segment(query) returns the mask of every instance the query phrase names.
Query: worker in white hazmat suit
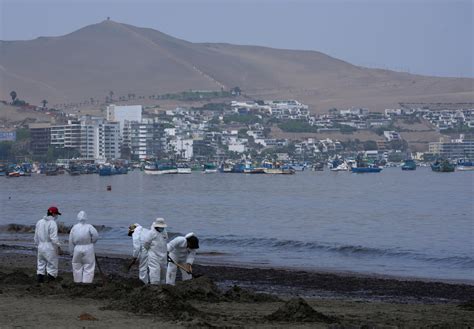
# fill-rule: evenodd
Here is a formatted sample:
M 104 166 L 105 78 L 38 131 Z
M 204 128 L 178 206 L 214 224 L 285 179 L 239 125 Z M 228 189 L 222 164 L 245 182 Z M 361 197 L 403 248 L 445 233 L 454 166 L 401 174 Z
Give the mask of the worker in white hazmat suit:
M 70 252 L 73 256 L 72 261 L 72 265 L 74 282 L 79 283 L 92 283 L 94 277 L 95 265 L 95 258 L 94 245 L 99 237 L 97 230 L 91 225 L 86 223 L 87 215 L 84 211 L 80 211 L 77 216 L 79 222 L 72 227 L 69 237 L 69 248 Z
M 199 249 L 199 240 L 193 233 L 189 233 L 184 237 L 177 237 L 168 243 L 167 247 L 169 254 L 170 259 L 167 270 L 166 283 L 171 285 L 175 284 L 177 269 L 177 263 L 187 270 L 186 271 L 180 268 L 183 280 L 190 280 L 192 277 L 192 264 L 193 264 L 197 249 Z
M 37 222 L 35 229 L 34 242 L 38 249 L 37 268 L 37 279 L 39 283 L 43 283 L 46 273 L 49 281 L 53 281 L 58 275 L 58 255 L 61 254 L 60 243 L 58 237 L 58 229 L 56 221 L 57 217 L 61 214 L 57 207 L 50 207 L 47 211 L 47 215 Z
M 128 269 L 129 271 L 132 265 L 137 261 L 139 262 L 139 278 L 143 283 L 148 284 L 150 283 L 148 261 L 148 250 L 144 248 L 145 239 L 148 235 L 150 231 L 137 223 L 129 226 L 128 235 L 132 237 L 133 247 L 133 253 L 132 251 L 133 260 Z
M 167 224 L 165 222 L 163 218 L 157 218 L 153 223 L 149 232 L 145 238 L 144 246 L 148 251 L 148 263 L 150 282 L 152 284 L 164 284 L 166 281 L 167 259 L 167 243 L 168 235 L 166 231 Z

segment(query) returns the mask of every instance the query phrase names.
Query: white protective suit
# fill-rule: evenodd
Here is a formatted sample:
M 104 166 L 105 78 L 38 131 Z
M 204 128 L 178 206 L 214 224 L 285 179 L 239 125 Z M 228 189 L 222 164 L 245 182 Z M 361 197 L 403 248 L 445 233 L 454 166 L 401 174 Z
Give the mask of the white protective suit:
M 193 264 L 196 253 L 196 250 L 189 249 L 187 246 L 187 238 L 195 234 L 194 233 L 190 233 L 183 237 L 177 237 L 168 243 L 167 248 L 169 253 L 169 257 L 176 263 L 181 264 Z M 176 280 L 177 266 L 170 261 L 168 264 L 166 279 L 166 284 L 174 285 Z M 182 279 L 185 280 L 190 280 L 192 277 L 192 275 L 181 269 Z
M 58 229 L 54 216 L 46 216 L 37 222 L 35 230 L 34 241 L 38 249 L 37 270 L 37 274 L 41 275 L 45 275 L 47 274 L 57 278 L 58 273 L 58 248 L 60 247 L 60 243 L 58 239 Z
M 97 230 L 91 225 L 85 223 L 87 219 L 87 215 L 84 211 L 80 211 L 77 216 L 79 223 L 75 224 L 71 230 L 69 237 L 69 249 L 71 254 L 73 254 L 72 263 L 74 282 L 79 283 L 92 283 L 94 277 L 95 261 L 94 244 L 99 238 Z
M 153 284 L 163 284 L 166 282 L 167 260 L 167 243 L 168 235 L 166 231 L 160 232 L 156 231 L 153 225 L 145 238 L 144 248 L 148 250 L 148 263 L 150 283 Z
M 138 259 L 139 263 L 139 279 L 146 284 L 150 283 L 149 271 L 148 262 L 148 250 L 144 248 L 144 243 L 146 238 L 149 234 L 150 230 L 144 228 L 136 223 L 136 227 L 132 235 L 133 247 L 133 257 Z

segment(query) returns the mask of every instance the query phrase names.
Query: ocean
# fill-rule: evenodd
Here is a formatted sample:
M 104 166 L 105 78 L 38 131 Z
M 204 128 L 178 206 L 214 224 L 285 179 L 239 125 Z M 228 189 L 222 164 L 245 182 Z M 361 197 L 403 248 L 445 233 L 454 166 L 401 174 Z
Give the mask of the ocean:
M 415 171 L 402 171 L 398 168 L 388 168 L 377 174 L 354 174 L 347 172 L 299 172 L 295 175 L 204 174 L 150 176 L 136 170 L 125 175 L 102 177 L 95 175 L 71 176 L 67 175 L 51 176 L 38 175 L 0 180 L 0 243 L 32 246 L 32 233 L 8 232 L 6 224 L 33 225 L 43 216 L 50 205 L 57 205 L 62 213 L 59 220 L 67 225 L 75 224 L 78 211 L 86 210 L 91 224 L 103 226 L 100 231 L 101 238 L 96 246 L 97 253 L 118 254 L 131 254 L 131 242 L 127 234 L 127 226 L 136 222 L 148 228 L 156 217 L 165 218 L 171 236 L 193 232 L 199 237 L 201 247 L 195 262 L 261 267 L 268 267 L 388 275 L 401 277 L 474 282 L 474 172 L 434 173 L 428 168 L 419 168 Z

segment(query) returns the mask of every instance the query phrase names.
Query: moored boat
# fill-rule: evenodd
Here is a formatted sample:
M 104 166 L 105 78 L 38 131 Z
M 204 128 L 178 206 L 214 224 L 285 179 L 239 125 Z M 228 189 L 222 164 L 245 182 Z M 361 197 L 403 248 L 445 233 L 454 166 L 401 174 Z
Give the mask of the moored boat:
M 145 166 L 144 170 L 145 174 L 154 175 L 173 174 L 177 174 L 178 172 L 178 168 L 175 164 L 168 162 L 155 162 L 149 161 Z
M 410 159 L 406 159 L 403 164 L 402 163 L 401 169 L 405 171 L 408 170 L 416 170 L 416 164 L 414 160 Z
M 382 168 L 376 167 L 355 167 L 351 168 L 351 170 L 353 173 L 377 173 L 382 171 Z
M 188 164 L 184 163 L 178 163 L 177 166 L 177 173 L 180 174 L 191 174 L 192 172 L 192 171 Z
M 382 171 L 382 168 L 374 164 L 370 163 L 369 164 L 367 160 L 360 158 L 362 157 L 358 157 L 355 162 L 353 166 L 351 168 L 352 173 L 378 173 Z
M 474 171 L 474 161 L 467 160 L 463 159 L 459 159 L 461 160 L 458 160 L 456 169 L 460 171 Z
M 454 164 L 447 160 L 438 160 L 431 164 L 431 167 L 432 171 L 437 172 L 454 172 L 456 167 Z
M 203 169 L 203 173 L 209 174 L 210 173 L 217 173 L 218 171 L 218 169 L 216 165 L 212 163 L 205 163 Z

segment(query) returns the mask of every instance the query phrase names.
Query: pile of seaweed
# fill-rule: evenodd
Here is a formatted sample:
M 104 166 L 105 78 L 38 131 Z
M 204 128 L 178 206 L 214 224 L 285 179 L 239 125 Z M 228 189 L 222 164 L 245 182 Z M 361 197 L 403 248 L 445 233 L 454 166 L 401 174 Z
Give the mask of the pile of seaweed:
M 192 280 L 179 282 L 175 286 L 167 285 L 145 286 L 139 280 L 110 275 L 105 283 L 83 284 L 76 284 L 69 278 L 59 278 L 53 281 L 40 284 L 36 284 L 36 277 L 18 269 L 13 272 L 7 273 L 0 272 L 0 287 L 7 289 L 16 289 L 28 294 L 41 295 L 58 295 L 96 299 L 104 301 L 105 305 L 102 309 L 119 310 L 141 314 L 152 314 L 171 321 L 185 321 L 197 327 L 204 326 L 213 326 L 209 324 L 214 320 L 225 320 L 226 315 L 202 311 L 192 305 L 193 301 L 216 303 L 224 302 L 243 303 L 270 303 L 274 302 L 283 303 L 281 299 L 276 296 L 258 293 L 235 286 L 224 292 L 219 289 L 212 280 L 204 276 Z M 331 323 L 336 322 L 334 318 L 329 317 L 316 311 L 302 299 L 293 299 L 283 304 L 276 312 L 265 317 L 260 321 L 295 322 L 318 322 Z
M 296 322 L 312 322 L 333 323 L 337 322 L 337 319 L 333 317 L 327 316 L 313 309 L 304 299 L 300 298 L 293 298 L 283 304 L 278 310 L 267 316 L 265 318 L 270 321 L 285 322 L 295 323 Z

